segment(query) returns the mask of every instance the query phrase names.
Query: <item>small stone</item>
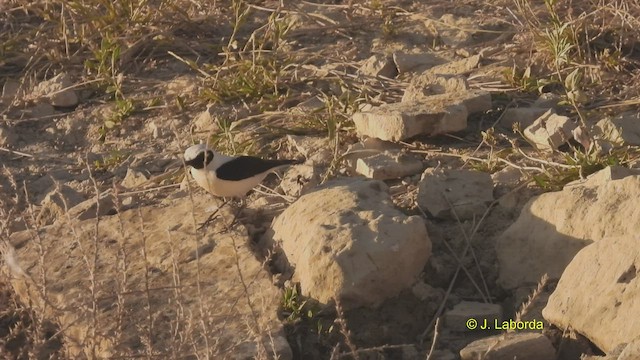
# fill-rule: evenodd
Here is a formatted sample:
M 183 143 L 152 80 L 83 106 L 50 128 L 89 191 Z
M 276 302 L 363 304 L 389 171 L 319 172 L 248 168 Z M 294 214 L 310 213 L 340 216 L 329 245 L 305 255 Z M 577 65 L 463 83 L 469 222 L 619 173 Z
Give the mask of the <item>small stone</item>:
M 438 65 L 442 64 L 446 61 L 433 53 L 409 53 L 397 52 L 393 54 L 393 61 L 399 73 L 402 74 L 413 71 L 420 72 Z
M 359 70 L 361 74 L 369 76 L 381 76 L 389 78 L 394 78 L 398 73 L 392 57 L 388 55 L 379 54 L 375 54 L 366 60 L 362 65 Z
M 493 329 L 495 324 L 502 321 L 502 307 L 497 304 L 492 304 L 466 301 L 462 301 L 452 309 L 446 312 L 444 318 L 446 327 L 451 330 L 461 332 L 473 330 L 468 328 L 468 320 L 473 319 L 477 322 L 478 326 L 483 326 L 485 323 Z
M 572 131 L 578 126 L 567 117 L 555 114 L 552 109 L 551 109 L 534 121 L 532 125 L 524 129 L 523 133 L 526 138 L 530 141 L 540 150 L 552 151 L 556 149 L 573 137 Z
M 358 159 L 356 167 L 356 172 L 372 179 L 383 180 L 396 179 L 421 172 L 423 168 L 422 161 L 406 153 L 397 150 L 395 151 L 386 151 L 382 153 L 367 157 Z
M 456 214 L 460 220 L 466 220 L 482 216 L 486 210 L 489 203 L 493 202 L 493 183 L 489 174 L 481 172 L 468 170 L 456 170 L 426 169 L 418 186 L 417 204 L 436 218 L 455 219 Z
M 206 110 L 202 112 L 196 116 L 193 123 L 194 127 L 197 131 L 210 132 L 214 132 L 219 130 L 219 126 L 216 120 L 213 115 L 212 105 L 208 105 Z
M 555 359 L 555 350 L 548 338 L 542 334 L 528 332 L 526 333 L 509 333 L 485 338 L 472 342 L 460 351 L 460 356 L 462 360 L 475 360 L 479 359 L 488 360 L 544 360 Z
M 34 89 L 34 94 L 38 97 L 46 97 L 49 101 L 51 105 L 58 107 L 72 107 L 78 105 L 78 97 L 74 89 L 70 88 L 74 85 L 70 75 L 65 73 L 61 73 L 50 79 L 42 82 Z
M 397 151 L 402 149 L 402 146 L 396 143 L 382 140 L 373 137 L 369 137 L 357 143 L 350 145 L 342 156 L 342 157 L 346 162 L 347 166 L 350 171 L 355 172 L 358 159 L 364 158 L 378 154 L 388 150 Z
M 121 183 L 122 186 L 128 189 L 134 189 L 146 183 L 148 180 L 148 176 L 141 171 L 132 168 L 128 168 L 125 177 Z

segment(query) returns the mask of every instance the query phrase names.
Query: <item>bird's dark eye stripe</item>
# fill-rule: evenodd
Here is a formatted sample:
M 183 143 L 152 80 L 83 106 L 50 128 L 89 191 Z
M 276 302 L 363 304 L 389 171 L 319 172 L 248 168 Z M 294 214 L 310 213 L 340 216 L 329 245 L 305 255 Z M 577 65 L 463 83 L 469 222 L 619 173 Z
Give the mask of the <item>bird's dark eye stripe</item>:
M 194 159 L 185 162 L 186 165 L 194 167 L 196 169 L 201 169 L 208 165 L 213 159 L 214 155 L 213 151 L 209 150 L 205 152 L 200 152 Z

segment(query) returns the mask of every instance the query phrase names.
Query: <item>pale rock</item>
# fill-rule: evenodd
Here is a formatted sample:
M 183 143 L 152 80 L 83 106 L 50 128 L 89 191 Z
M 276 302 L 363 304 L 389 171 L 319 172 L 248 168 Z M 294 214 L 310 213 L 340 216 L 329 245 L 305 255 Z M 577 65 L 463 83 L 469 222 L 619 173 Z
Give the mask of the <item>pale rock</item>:
M 455 219 L 466 220 L 482 216 L 487 209 L 489 203 L 493 202 L 493 185 L 490 174 L 468 170 L 456 170 L 426 169 L 418 186 L 417 204 L 422 208 L 436 218 Z
M 71 76 L 65 73 L 60 73 L 54 77 L 38 84 L 34 90 L 34 95 L 37 97 L 43 97 L 47 98 L 52 106 L 61 107 L 72 107 L 77 105 L 79 100 L 75 90 L 71 88 L 74 84 L 71 78 Z
M 393 57 L 389 55 L 381 54 L 375 54 L 364 61 L 364 62 L 359 69 L 359 73 L 368 76 L 381 76 L 389 78 L 394 78 L 398 73 L 396 66 L 393 61 Z
M 289 144 L 305 157 L 305 160 L 314 165 L 322 165 L 330 163 L 333 157 L 333 150 L 334 145 L 330 139 L 326 137 L 300 136 L 293 135 L 288 135 L 287 137 Z
M 280 185 L 286 195 L 291 196 L 299 196 L 316 187 L 321 182 L 321 172 L 319 168 L 310 164 L 302 164 L 290 167 L 284 175 Z
M 572 131 L 578 126 L 567 117 L 555 114 L 553 110 L 549 110 L 533 122 L 533 124 L 524 129 L 523 133 L 526 138 L 530 141 L 540 150 L 552 151 L 556 149 L 573 137 Z
M 471 57 L 459 60 L 453 61 L 432 67 L 425 72 L 437 75 L 462 75 L 467 74 L 478 67 L 480 64 L 481 59 L 480 55 L 473 55 Z
M 586 337 L 607 354 L 620 345 L 632 341 L 640 336 L 640 324 L 630 314 L 640 313 L 640 284 L 637 279 L 640 267 L 640 254 L 637 219 L 625 218 L 625 214 L 615 214 L 634 225 L 626 234 L 615 237 L 605 237 L 582 249 L 567 266 L 543 311 L 544 318 L 561 329 L 571 328 Z M 640 210 L 634 212 L 640 215 Z
M 127 189 L 135 189 L 144 184 L 148 181 L 148 176 L 143 172 L 139 170 L 131 168 L 128 168 L 125 177 L 120 184 Z
M 524 107 L 522 108 L 509 108 L 504 111 L 501 117 L 500 123 L 505 127 L 510 129 L 514 126 L 517 122 L 522 130 L 532 125 L 534 121 L 543 115 L 548 111 L 550 111 L 550 108 L 536 107 Z
M 422 172 L 423 166 L 422 161 L 405 152 L 404 151 L 387 151 L 368 157 L 357 159 L 356 172 L 369 178 L 379 180 L 383 180 L 396 179 Z
M 496 253 L 499 265 L 499 273 L 498 284 L 507 289 L 511 289 L 537 283 L 544 273 L 548 274 L 550 280 L 558 279 L 566 267 L 580 250 L 587 245 L 602 238 L 637 233 L 640 222 L 640 212 L 637 204 L 640 197 L 640 175 L 627 176 L 621 179 L 606 181 L 607 173 L 614 171 L 608 168 L 603 174 L 595 175 L 590 182 L 565 187 L 562 191 L 543 194 L 533 198 L 524 206 L 519 217 L 496 241 Z
M 272 229 L 272 239 L 281 246 L 290 265 L 295 268 L 294 280 L 299 281 L 302 293 L 323 303 L 327 303 L 338 297 L 346 310 L 362 306 L 376 307 L 389 298 L 396 296 L 403 290 L 412 287 L 431 255 L 431 243 L 423 220 L 417 216 L 406 216 L 393 206 L 384 183 L 379 181 L 345 179 L 332 181 L 312 192 L 302 196 L 275 219 Z
M 464 77 L 455 75 L 436 75 L 426 72 L 411 79 L 410 83 L 405 90 L 403 101 L 406 99 L 416 99 L 433 95 L 449 93 L 462 93 L 469 90 L 469 86 L 467 81 Z
M 223 221 L 212 222 L 205 231 L 194 233 L 194 222 L 203 223 L 211 214 L 205 210 L 211 203 L 211 198 L 182 196 L 155 207 L 144 207 L 122 212 L 119 216 L 105 217 L 98 222 L 91 220 L 52 225 L 41 230 L 36 238 L 32 230 L 12 234 L 9 240 L 15 251 L 15 262 L 22 270 L 12 276 L 10 282 L 19 301 L 30 305 L 44 318 L 53 319 L 58 323 L 65 354 L 71 358 L 109 358 L 126 354 L 130 357 L 144 357 L 149 350 L 156 354 L 179 354 L 187 358 L 246 359 L 260 358 L 259 354 L 267 354 L 286 360 L 292 359 L 292 354 L 277 316 L 281 294 L 271 283 L 270 275 L 251 251 L 246 231 L 237 221 L 231 228 Z M 154 339 L 149 347 L 142 345 L 151 333 Z M 46 274 L 46 293 L 43 288 L 41 274 Z M 221 213 L 224 218 L 233 217 L 229 210 Z M 175 329 L 182 329 L 180 336 L 176 337 Z
M 219 125 L 213 115 L 213 105 L 208 105 L 206 110 L 203 111 L 196 116 L 193 122 L 195 130 L 205 132 L 214 132 L 219 130 Z
M 471 331 L 467 326 L 467 321 L 474 318 L 477 322 L 478 326 L 482 326 L 485 323 L 493 328 L 495 321 L 502 322 L 502 307 L 498 304 L 494 304 L 466 301 L 462 301 L 446 312 L 444 316 L 444 325 L 449 329 L 455 331 L 462 332 Z
M 65 216 L 66 212 L 84 200 L 83 196 L 75 190 L 65 185 L 62 185 L 58 188 L 48 193 L 41 202 L 41 209 L 36 219 L 36 222 L 40 227 L 52 224 L 58 219 Z
M 346 162 L 347 166 L 351 171 L 355 171 L 358 159 L 364 158 L 382 153 L 386 151 L 398 151 L 402 149 L 401 145 L 396 143 L 382 140 L 372 137 L 367 137 L 359 142 L 351 145 L 347 149 L 346 153 L 341 156 Z
M 393 55 L 393 61 L 397 69 L 398 73 L 402 74 L 413 71 L 417 72 L 425 70 L 444 63 L 446 60 L 433 53 L 413 53 L 395 52 Z
M 359 136 L 368 136 L 390 141 L 401 141 L 419 135 L 433 135 L 459 131 L 466 129 L 468 112 L 466 107 L 462 104 L 417 102 L 384 104 L 367 112 L 360 112 L 353 115 L 353 119 Z
M 555 350 L 548 338 L 542 334 L 529 332 L 514 332 L 480 339 L 469 344 L 459 352 L 462 360 L 475 360 L 479 359 L 488 360 L 550 360 L 555 359 Z
M 420 102 L 430 106 L 438 106 L 455 104 L 456 105 L 461 104 L 465 106 L 469 114 L 483 112 L 491 109 L 492 105 L 491 96 L 489 92 L 478 90 L 474 90 L 454 92 L 432 95 L 425 91 L 425 89 L 417 86 L 415 87 L 409 86 L 405 91 L 401 103 L 407 103 Z

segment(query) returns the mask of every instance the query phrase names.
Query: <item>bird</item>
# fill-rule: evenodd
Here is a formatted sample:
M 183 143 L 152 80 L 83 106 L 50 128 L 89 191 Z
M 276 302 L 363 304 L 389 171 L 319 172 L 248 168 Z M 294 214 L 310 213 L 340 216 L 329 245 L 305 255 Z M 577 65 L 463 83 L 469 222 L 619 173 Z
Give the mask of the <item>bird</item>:
M 266 159 L 250 156 L 229 156 L 212 150 L 205 144 L 197 144 L 186 149 L 184 153 L 184 162 L 190 169 L 190 173 L 198 185 L 215 196 L 226 198 L 243 198 L 250 191 L 261 183 L 271 173 L 283 167 L 302 163 L 304 161 L 289 159 Z

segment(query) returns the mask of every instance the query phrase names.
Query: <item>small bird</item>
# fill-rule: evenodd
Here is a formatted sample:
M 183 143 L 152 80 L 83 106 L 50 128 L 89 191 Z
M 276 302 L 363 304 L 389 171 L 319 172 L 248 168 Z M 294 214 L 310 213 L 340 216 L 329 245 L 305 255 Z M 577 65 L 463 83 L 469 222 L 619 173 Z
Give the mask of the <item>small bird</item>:
M 185 164 L 190 167 L 190 172 L 197 184 L 212 194 L 220 197 L 231 198 L 239 198 L 244 196 L 251 190 L 262 182 L 268 174 L 282 167 L 302 163 L 302 161 L 285 159 L 279 160 L 271 160 L 248 156 L 233 157 L 218 153 L 210 149 L 204 144 L 190 146 L 184 153 Z

